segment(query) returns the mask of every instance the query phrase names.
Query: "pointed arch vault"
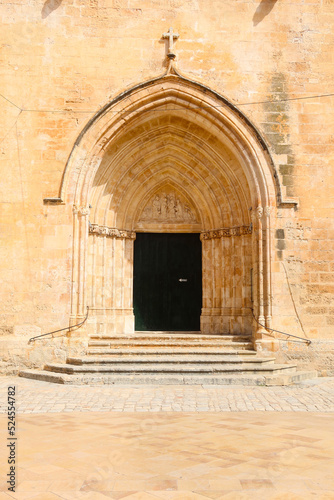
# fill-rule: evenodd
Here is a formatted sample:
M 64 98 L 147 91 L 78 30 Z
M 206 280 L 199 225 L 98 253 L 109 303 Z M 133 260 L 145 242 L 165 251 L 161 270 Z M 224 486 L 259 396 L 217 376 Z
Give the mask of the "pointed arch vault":
M 118 333 L 134 331 L 134 320 L 132 298 L 133 264 L 133 246 L 137 232 L 198 232 L 202 241 L 203 295 L 201 330 L 205 333 L 233 332 L 256 333 L 251 307 L 260 321 L 270 325 L 271 313 L 270 243 L 271 239 L 270 223 L 271 209 L 281 202 L 281 191 L 273 163 L 265 143 L 255 128 L 242 113 L 221 96 L 202 85 L 174 73 L 141 84 L 122 94 L 99 111 L 86 126 L 76 142 L 68 161 L 62 182 L 61 199 L 73 205 L 73 262 L 71 320 L 76 321 L 83 316 L 87 305 L 91 308 L 90 319 L 97 330 Z

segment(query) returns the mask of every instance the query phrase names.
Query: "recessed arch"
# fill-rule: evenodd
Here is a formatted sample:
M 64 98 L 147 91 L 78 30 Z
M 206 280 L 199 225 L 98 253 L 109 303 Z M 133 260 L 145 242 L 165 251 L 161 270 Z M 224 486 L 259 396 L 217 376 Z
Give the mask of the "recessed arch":
M 190 140 L 187 135 L 197 127 L 196 122 L 206 120 L 208 125 L 204 128 L 208 136 L 208 143 L 213 145 L 228 139 L 231 149 L 233 144 L 239 156 L 245 159 L 245 173 L 249 175 L 249 182 L 253 184 L 254 191 L 260 190 L 256 194 L 264 206 L 272 195 L 278 203 L 284 202 L 278 176 L 267 145 L 255 127 L 245 115 L 226 99 L 217 93 L 201 84 L 177 75 L 166 75 L 133 87 L 106 104 L 88 123 L 79 136 L 72 150 L 66 166 L 61 186 L 60 198 L 68 200 L 79 197 L 83 203 L 85 189 L 81 189 L 82 183 L 89 181 L 90 175 L 94 178 L 99 164 L 106 151 L 118 136 L 122 137 L 126 126 L 132 130 L 140 118 L 143 130 L 156 129 L 154 122 L 162 118 L 157 115 L 165 111 L 173 121 L 173 112 L 177 112 L 179 120 L 182 112 L 188 123 L 188 129 L 184 136 L 184 141 Z M 215 135 L 209 130 L 216 127 Z
M 86 126 L 78 138 L 67 163 L 61 188 L 61 198 L 74 206 L 72 321 L 82 314 L 87 303 L 97 311 L 103 311 L 104 324 L 115 331 L 133 330 L 132 281 L 133 243 L 136 231 L 187 232 L 200 232 L 203 246 L 203 290 L 202 329 L 207 332 L 232 331 L 255 332 L 250 309 L 255 311 L 260 322 L 270 323 L 271 311 L 270 257 L 271 251 L 270 210 L 284 201 L 276 170 L 265 142 L 251 122 L 236 108 L 223 97 L 202 85 L 175 74 L 167 74 L 126 91 L 101 109 Z

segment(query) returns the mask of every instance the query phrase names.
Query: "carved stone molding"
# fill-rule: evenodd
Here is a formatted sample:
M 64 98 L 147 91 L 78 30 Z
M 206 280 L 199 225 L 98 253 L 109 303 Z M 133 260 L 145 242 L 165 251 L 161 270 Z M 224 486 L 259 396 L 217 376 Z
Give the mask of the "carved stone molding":
M 216 230 L 213 230 L 201 233 L 201 240 L 204 240 L 217 239 L 225 237 L 238 236 L 250 234 L 252 233 L 252 229 L 251 226 L 240 226 L 238 227 L 228 228 L 224 228 Z
M 168 192 L 164 192 L 154 195 L 145 207 L 140 216 L 139 222 L 162 223 L 179 223 L 183 224 L 190 223 L 198 223 L 194 210 L 186 201 L 181 199 L 179 195 L 173 191 Z
M 91 234 L 95 234 L 100 236 L 109 237 L 120 239 L 132 239 L 132 240 L 136 239 L 136 234 L 134 231 L 126 230 L 121 230 L 114 228 L 110 228 L 106 226 L 99 226 L 98 224 L 94 224 L 90 223 L 89 226 L 89 233 Z

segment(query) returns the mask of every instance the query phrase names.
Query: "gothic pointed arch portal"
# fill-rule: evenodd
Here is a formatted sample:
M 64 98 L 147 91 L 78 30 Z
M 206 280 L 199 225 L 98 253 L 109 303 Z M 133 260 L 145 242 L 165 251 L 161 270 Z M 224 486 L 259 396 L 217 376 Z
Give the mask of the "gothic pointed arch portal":
M 73 274 L 71 321 L 76 321 L 84 315 L 86 306 L 90 306 L 90 327 L 100 331 L 121 333 L 134 331 L 132 288 L 133 284 L 133 247 L 137 232 L 200 233 L 202 242 L 202 294 L 201 331 L 205 333 L 236 332 L 256 334 L 256 324 L 252 318 L 252 308 L 260 323 L 271 324 L 271 231 L 270 227 L 271 209 L 282 201 L 281 190 L 272 160 L 263 139 L 244 115 L 220 95 L 202 85 L 175 74 L 168 74 L 160 78 L 141 84 L 122 94 L 107 105 L 88 123 L 75 144 L 65 170 L 61 191 L 62 200 L 73 204 Z

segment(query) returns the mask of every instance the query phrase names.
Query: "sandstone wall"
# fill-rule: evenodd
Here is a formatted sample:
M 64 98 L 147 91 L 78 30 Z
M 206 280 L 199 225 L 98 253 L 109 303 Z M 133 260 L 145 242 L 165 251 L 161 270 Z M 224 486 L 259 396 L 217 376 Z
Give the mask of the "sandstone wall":
M 21 345 L 24 359 L 26 337 L 67 326 L 70 310 L 72 223 L 72 206 L 43 204 L 43 198 L 57 197 L 67 159 L 80 132 L 89 119 L 105 104 L 120 93 L 138 83 L 160 75 L 166 70 L 166 44 L 160 37 L 171 26 L 181 34 L 175 45 L 178 68 L 181 73 L 212 88 L 230 100 L 254 123 L 268 144 L 286 196 L 298 200 L 298 210 L 278 208 L 273 233 L 272 266 L 273 286 L 273 327 L 313 339 L 316 352 L 327 357 L 325 373 L 330 373 L 334 340 L 334 239 L 333 98 L 334 86 L 333 57 L 334 2 L 330 0 L 274 0 L 270 1 L 214 0 L 2 0 L 0 7 L 1 32 L 0 103 L 0 159 L 1 163 L 0 214 L 1 259 L 0 264 L 0 344 L 8 346 L 12 341 Z M 314 363 L 307 353 L 293 356 Z

